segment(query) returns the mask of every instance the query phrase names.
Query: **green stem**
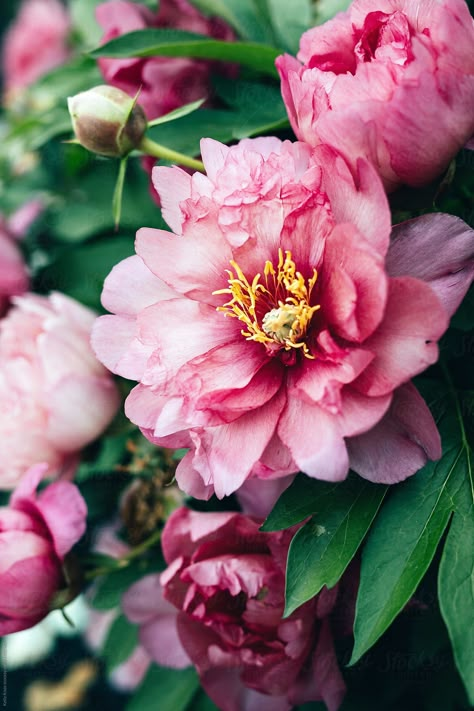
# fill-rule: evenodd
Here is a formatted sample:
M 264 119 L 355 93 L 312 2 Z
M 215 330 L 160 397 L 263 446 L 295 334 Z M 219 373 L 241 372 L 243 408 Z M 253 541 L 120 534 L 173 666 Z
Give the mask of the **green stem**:
M 206 172 L 203 163 L 179 152 L 167 148 L 159 144 L 144 136 L 137 148 L 142 152 L 153 157 L 166 160 L 174 163 L 178 165 L 183 165 L 202 172 Z
M 97 577 L 115 572 L 128 566 L 130 562 L 144 553 L 154 545 L 160 541 L 161 537 L 161 529 L 157 529 L 150 537 L 134 548 L 128 553 L 116 560 L 113 566 L 102 566 L 86 572 L 84 575 L 84 580 L 91 580 Z

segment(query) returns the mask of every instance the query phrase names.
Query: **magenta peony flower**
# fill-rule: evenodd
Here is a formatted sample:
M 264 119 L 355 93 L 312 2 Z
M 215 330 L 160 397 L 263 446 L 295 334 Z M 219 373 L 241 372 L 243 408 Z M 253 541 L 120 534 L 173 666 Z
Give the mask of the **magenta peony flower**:
M 48 463 L 53 474 L 58 474 L 72 465 L 79 450 L 98 436 L 110 422 L 119 405 L 119 396 L 111 377 L 95 358 L 89 343 L 90 330 L 95 317 L 92 312 L 66 296 L 56 293 L 47 298 L 31 294 L 14 298 L 14 305 L 0 325 L 0 489 L 11 489 L 16 485 L 25 470 L 38 460 Z
M 286 556 L 295 529 L 274 533 L 261 533 L 258 521 L 238 513 L 200 513 L 181 508 L 170 517 L 163 531 L 162 545 L 164 557 L 169 566 L 161 576 L 148 576 L 132 586 L 123 599 L 124 611 L 131 620 L 141 625 L 140 639 L 154 660 L 165 666 L 180 666 L 169 661 L 174 656 L 185 664 L 188 656 L 199 672 L 204 689 L 222 711 L 260 710 L 287 711 L 295 704 L 323 699 L 330 711 L 338 709 L 344 695 L 345 687 L 337 665 L 328 617 L 336 600 L 337 589 L 324 590 L 315 598 L 302 606 L 288 618 L 283 621 Z M 163 598 L 180 611 L 173 618 L 162 616 L 161 585 Z
M 106 81 L 133 96 L 140 90 L 140 103 L 150 120 L 195 100 L 207 97 L 210 89 L 209 76 L 212 63 L 206 61 L 183 58 L 152 57 L 143 59 L 136 58 L 126 59 L 99 59 L 99 66 Z M 233 40 L 233 32 L 219 19 L 204 18 L 187 0 L 161 0 L 158 12 L 153 12 L 144 6 L 125 0 L 111 0 L 98 6 L 96 12 L 97 20 L 105 32 L 102 39 L 103 43 L 128 32 L 149 28 L 172 28 L 210 36 L 218 39 Z
M 162 446 L 191 448 L 175 472 L 179 486 L 195 497 L 229 495 L 251 476 L 267 479 L 302 471 L 313 477 L 333 481 L 344 480 L 350 466 L 371 481 L 392 483 L 410 476 L 429 459 L 441 456 L 439 436 L 427 406 L 408 380 L 438 359 L 438 341 L 473 278 L 474 231 L 457 218 L 442 214 L 426 216 L 397 227 L 389 247 L 390 215 L 383 187 L 373 168 L 360 158 L 354 177 L 341 157 L 329 147 L 311 148 L 271 138 L 246 140 L 230 148 L 208 139 L 200 144 L 208 175 L 189 175 L 177 168 L 155 168 L 155 183 L 163 205 L 163 216 L 176 234 L 145 228 L 137 232 L 136 255 L 118 264 L 105 282 L 103 306 L 118 315 L 98 318 L 92 340 L 99 358 L 114 372 L 140 382 L 126 400 L 126 414 L 150 440 Z
M 0 508 L 0 636 L 32 627 L 45 617 L 52 608 L 53 596 L 66 585 L 63 568 L 65 556 L 85 532 L 87 511 L 86 505 L 76 486 L 69 482 L 54 482 L 37 496 L 35 491 L 47 469 L 47 465 L 40 464 L 32 467 L 24 475 L 21 482 L 12 495 L 9 506 Z
M 22 89 L 31 84 L 48 71 L 62 64 L 68 58 L 69 52 L 67 41 L 70 28 L 70 21 L 67 11 L 59 0 L 24 0 L 15 21 L 7 32 L 4 43 L 3 56 L 3 71 L 5 86 L 7 91 Z
M 429 0 L 355 0 L 346 13 L 341 13 L 321 26 L 311 29 L 302 36 L 298 60 L 288 55 L 276 59 L 282 82 L 282 93 L 293 128 L 298 138 L 314 146 L 328 142 L 339 150 L 354 164 L 359 156 L 366 156 L 377 167 L 388 191 L 403 183 L 419 187 L 437 177 L 474 133 L 474 24 L 464 0 L 442 0 L 434 3 Z

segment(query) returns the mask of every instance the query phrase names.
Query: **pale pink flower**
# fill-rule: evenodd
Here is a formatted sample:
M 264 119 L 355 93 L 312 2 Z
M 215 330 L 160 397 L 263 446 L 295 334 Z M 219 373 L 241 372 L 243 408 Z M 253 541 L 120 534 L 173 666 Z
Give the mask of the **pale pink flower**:
M 76 486 L 69 482 L 54 482 L 37 496 L 36 489 L 48 468 L 46 464 L 38 464 L 29 469 L 23 476 L 22 481 L 12 494 L 9 507 L 0 507 L 0 636 L 32 627 L 47 615 L 51 608 L 55 594 L 67 585 L 63 567 L 65 556 L 85 532 L 86 525 L 87 507 Z
M 209 80 L 212 63 L 207 61 L 184 58 L 151 57 L 147 58 L 113 59 L 103 58 L 99 60 L 99 66 L 106 81 L 133 96 L 140 90 L 140 104 L 150 120 L 192 101 L 208 97 L 210 90 Z M 96 12 L 97 19 L 105 33 L 102 39 L 102 44 L 126 33 L 147 28 L 172 28 L 196 33 L 227 40 L 233 39 L 233 33 L 221 20 L 214 18 L 206 18 L 186 0 L 160 0 L 158 12 L 153 12 L 143 5 L 125 0 L 111 0 L 98 6 Z
M 114 669 L 108 678 L 113 687 L 126 692 L 132 691 L 142 682 L 151 662 L 151 658 L 141 645 L 137 645 L 128 658 Z M 88 611 L 88 624 L 84 634 L 86 644 L 95 652 L 99 654 L 107 638 L 110 628 L 120 613 L 119 606 L 103 612 L 90 607 Z M 116 558 L 126 555 L 130 551 L 130 547 L 117 537 L 118 525 L 107 526 L 100 530 L 97 540 L 93 548 L 94 552 L 101 553 Z M 113 590 L 114 586 L 113 575 L 107 580 L 102 580 L 102 586 L 108 582 Z
M 5 86 L 7 91 L 22 89 L 31 84 L 47 72 L 65 62 L 69 55 L 67 43 L 70 27 L 70 21 L 69 16 L 65 8 L 59 0 L 24 0 L 20 7 L 17 17 L 5 36 L 3 52 L 3 71 Z
M 474 231 L 457 218 L 441 214 L 429 215 L 396 227 L 390 244 L 390 214 L 383 186 L 372 166 L 360 158 L 354 175 L 332 147 L 317 148 L 266 138 L 244 141 L 230 148 L 207 138 L 200 144 L 207 175 L 190 176 L 178 168 L 155 168 L 154 177 L 166 220 L 175 233 L 144 228 L 137 233 L 136 255 L 118 264 L 104 283 L 103 305 L 116 314 L 99 318 L 93 333 L 93 344 L 100 359 L 115 373 L 140 382 L 126 400 L 126 414 L 150 440 L 162 446 L 191 448 L 177 468 L 176 477 L 181 488 L 196 497 L 229 495 L 252 476 L 268 479 L 302 471 L 315 478 L 333 481 L 345 479 L 350 466 L 368 480 L 390 483 L 404 479 L 441 452 L 438 432 L 426 405 L 409 380 L 438 359 L 437 343 L 473 278 Z
M 112 419 L 119 405 L 119 396 L 112 379 L 95 357 L 89 343 L 90 332 L 95 314 L 70 298 L 55 292 L 49 298 L 30 294 L 13 298 L 14 305 L 0 324 L 0 489 L 10 489 L 14 487 L 26 469 L 38 460 L 48 462 L 52 474 L 57 475 L 73 465 L 80 449 L 100 435 Z
M 337 589 L 325 590 L 283 621 L 286 557 L 294 529 L 271 533 L 259 532 L 260 521 L 238 513 L 200 513 L 181 508 L 170 517 L 163 531 L 162 548 L 168 568 L 160 575 L 148 576 L 132 586 L 123 599 L 124 611 L 130 619 L 140 625 L 140 639 L 154 660 L 161 665 L 179 667 L 194 663 L 206 692 L 222 711 L 287 711 L 295 705 L 312 700 L 324 700 L 329 711 L 337 711 L 344 695 L 345 687 L 337 665 L 329 619 L 337 596 Z M 174 608 L 174 617 L 164 608 L 171 603 Z
M 401 183 L 418 186 L 428 183 L 444 171 L 449 162 L 474 133 L 474 23 L 464 0 L 355 0 L 346 13 L 340 13 L 331 20 L 306 32 L 301 39 L 298 60 L 287 55 L 278 58 L 277 65 L 282 81 L 282 93 L 293 128 L 298 138 L 314 146 L 328 142 L 340 151 L 354 164 L 359 156 L 366 156 L 378 168 L 387 189 L 391 190 Z

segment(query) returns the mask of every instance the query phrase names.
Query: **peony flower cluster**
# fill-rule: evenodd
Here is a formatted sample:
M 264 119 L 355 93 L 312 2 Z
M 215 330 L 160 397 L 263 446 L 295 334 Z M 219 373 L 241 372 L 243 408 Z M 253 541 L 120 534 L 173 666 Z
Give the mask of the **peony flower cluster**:
M 65 566 L 65 558 L 74 544 L 81 538 L 85 531 L 87 510 L 86 505 L 76 486 L 69 482 L 54 482 L 37 496 L 36 489 L 48 469 L 47 465 L 38 464 L 28 470 L 11 497 L 9 507 L 0 507 L 0 548 L 1 552 L 0 587 L 0 636 L 31 627 L 44 618 L 53 607 L 55 594 L 67 587 L 69 577 Z
M 59 0 L 23 0 L 20 10 L 13 24 L 6 34 L 3 50 L 3 72 L 6 90 L 11 93 L 16 90 L 24 89 L 50 70 L 62 64 L 69 56 L 67 41 L 70 30 L 70 21 L 67 11 Z
M 443 0 L 433 3 L 421 0 L 354 0 L 347 12 L 338 14 L 331 20 L 306 32 L 301 39 L 298 60 L 285 54 L 277 60 L 283 96 L 292 126 L 298 138 L 314 146 L 327 143 L 337 147 L 353 165 L 360 156 L 368 158 L 377 168 L 387 189 L 392 190 L 401 183 L 419 187 L 437 177 L 474 133 L 474 21 L 464 0 Z
M 119 404 L 119 396 L 111 377 L 95 358 L 89 343 L 90 332 L 95 314 L 71 299 L 55 292 L 49 298 L 30 294 L 14 298 L 14 305 L 0 324 L 0 429 L 2 433 L 0 444 L 0 489 L 11 489 L 16 485 L 27 468 L 39 462 L 47 462 L 53 475 L 65 474 L 76 463 L 78 451 L 101 434 L 114 416 Z
M 149 58 L 114 59 L 104 58 L 99 60 L 99 66 L 106 82 L 124 91 L 133 97 L 140 91 L 140 102 L 149 120 L 169 112 L 189 102 L 208 97 L 210 89 L 209 79 L 212 62 L 182 58 L 153 57 Z M 104 32 L 102 44 L 126 33 L 147 28 L 172 28 L 209 36 L 216 39 L 229 40 L 233 39 L 233 32 L 218 18 L 205 18 L 186 0 L 162 0 L 159 4 L 157 13 L 142 5 L 126 0 L 111 0 L 98 6 L 96 12 L 97 19 Z
M 181 507 L 169 519 L 163 532 L 162 549 L 168 568 L 159 576 L 147 576 L 131 587 L 122 600 L 128 618 L 140 625 L 140 641 L 153 659 L 162 665 L 181 668 L 193 663 L 198 670 L 204 690 L 222 711 L 256 710 L 289 711 L 293 705 L 323 699 L 329 711 L 337 711 L 346 690 L 335 657 L 329 618 L 337 597 L 337 589 L 325 590 L 283 621 L 285 567 L 288 547 L 295 530 L 272 533 L 260 533 L 258 520 L 236 513 L 198 513 Z
M 103 306 L 117 315 L 98 318 L 92 340 L 99 358 L 114 372 L 140 382 L 126 400 L 126 414 L 151 441 L 163 446 L 190 447 L 175 473 L 180 486 L 195 497 L 224 496 L 236 491 L 250 476 L 268 479 L 302 471 L 321 480 L 338 481 L 346 477 L 350 466 L 370 481 L 391 483 L 402 480 L 441 454 L 439 435 L 426 405 L 409 380 L 438 359 L 438 342 L 473 278 L 474 232 L 460 219 L 445 215 L 431 215 L 397 226 L 390 241 L 390 213 L 383 187 L 373 167 L 360 157 L 355 175 L 333 147 L 316 147 L 269 138 L 245 140 L 230 148 L 208 139 L 200 145 L 207 174 L 190 176 L 179 168 L 154 168 L 154 180 L 166 220 L 175 233 L 143 228 L 137 233 L 136 255 L 119 264 L 105 280 Z

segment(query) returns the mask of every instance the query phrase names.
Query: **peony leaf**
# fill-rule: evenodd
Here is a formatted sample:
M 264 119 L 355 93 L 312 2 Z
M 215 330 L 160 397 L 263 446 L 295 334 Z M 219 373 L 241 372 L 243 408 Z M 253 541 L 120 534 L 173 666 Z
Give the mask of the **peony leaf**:
M 116 38 L 97 48 L 90 53 L 93 58 L 106 57 L 120 58 L 135 57 L 166 56 L 177 57 L 189 57 L 237 63 L 273 77 L 279 77 L 274 65 L 275 59 L 281 51 L 267 45 L 250 42 L 232 42 L 210 39 L 206 36 L 178 30 L 160 29 L 146 29 L 128 33 Z
M 246 40 L 263 41 L 267 34 L 266 28 L 259 23 L 259 19 L 256 14 L 253 0 L 191 0 L 191 3 L 204 14 L 208 16 L 216 16 L 221 18 L 234 29 L 241 38 Z
M 177 670 L 169 668 L 162 668 L 152 664 L 143 682 L 126 707 L 126 711 L 175 711 L 184 711 L 194 696 L 199 686 L 199 678 L 193 667 L 182 670 Z
M 296 54 L 298 50 L 301 36 L 305 31 L 309 29 L 312 23 L 311 12 L 311 3 L 307 0 L 292 0 L 292 3 L 287 0 L 253 0 L 266 24 L 273 28 L 274 38 L 274 44 L 282 47 L 287 51 Z
M 466 450 L 461 437 L 458 419 L 446 390 L 438 393 L 438 407 L 445 408 L 439 418 L 439 426 L 443 443 L 443 458 L 437 462 L 430 462 L 412 478 L 396 487 L 381 511 L 370 533 L 362 555 L 361 577 L 357 602 L 354 634 L 355 642 L 350 664 L 354 664 L 380 637 L 411 598 L 433 558 L 440 540 L 456 507 L 466 476 Z
M 346 482 L 331 486 L 321 483 L 313 491 L 319 490 L 317 497 L 313 499 L 313 516 L 297 533 L 293 539 L 289 551 L 287 569 L 285 617 L 289 615 L 302 604 L 317 594 L 326 585 L 329 589 L 336 584 L 355 555 L 379 509 L 387 490 L 387 486 L 375 485 L 352 475 Z
M 464 399 L 458 404 L 457 415 L 461 438 L 458 466 L 463 470 L 464 482 L 457 498 L 457 505 L 446 541 L 440 566 L 438 587 L 441 612 L 449 633 L 453 649 L 456 665 L 465 685 L 470 702 L 474 705 L 474 658 L 473 654 L 474 644 L 474 479 L 472 447 L 468 440 L 464 420 L 468 414 L 472 417 L 472 399 Z
M 110 673 L 117 667 L 124 662 L 130 657 L 138 643 L 138 625 L 132 623 L 122 614 L 115 619 L 110 628 L 102 649 L 101 655 L 104 659 L 108 673 Z

